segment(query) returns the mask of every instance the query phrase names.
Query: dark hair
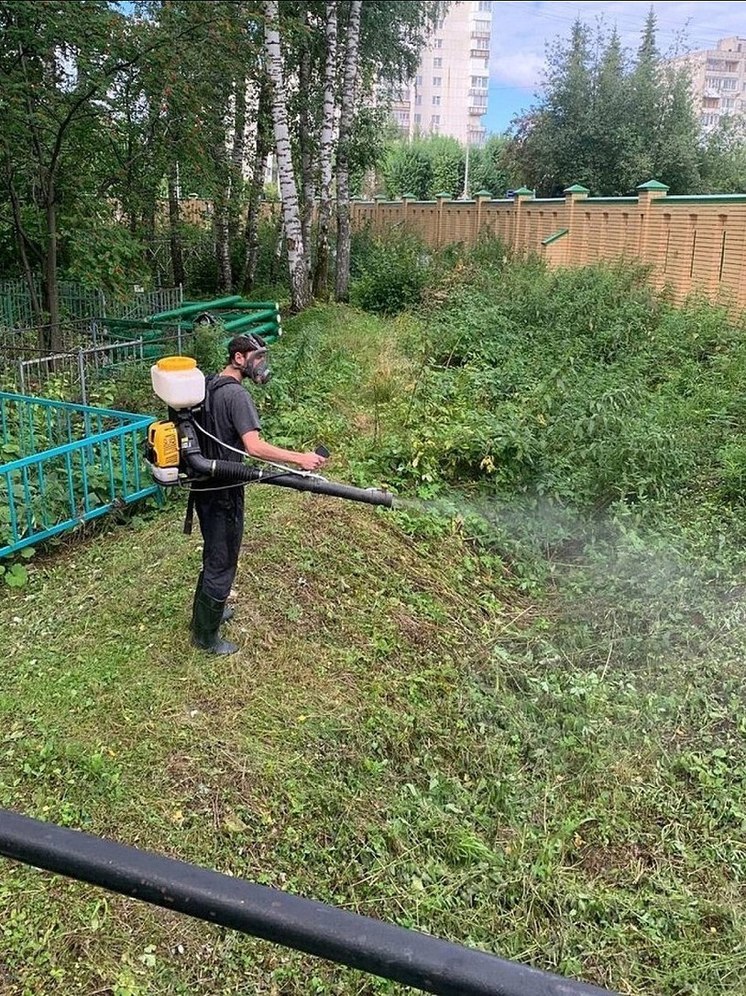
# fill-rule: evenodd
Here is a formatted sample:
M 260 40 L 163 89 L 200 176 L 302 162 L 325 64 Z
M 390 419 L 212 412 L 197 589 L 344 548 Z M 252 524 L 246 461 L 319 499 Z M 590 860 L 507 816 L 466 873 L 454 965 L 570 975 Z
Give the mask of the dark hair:
M 264 342 L 260 337 L 251 335 L 238 334 L 228 343 L 228 353 L 230 363 L 234 360 L 236 353 L 248 353 L 264 346 Z

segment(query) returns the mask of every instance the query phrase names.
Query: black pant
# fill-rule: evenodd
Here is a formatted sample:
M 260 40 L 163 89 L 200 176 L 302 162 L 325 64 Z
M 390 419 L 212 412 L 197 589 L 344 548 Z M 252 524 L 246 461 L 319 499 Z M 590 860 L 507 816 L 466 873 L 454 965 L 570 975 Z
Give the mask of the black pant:
M 213 491 L 194 491 L 195 505 L 204 542 L 203 557 L 202 590 L 213 599 L 223 601 L 228 598 L 235 577 L 243 534 L 244 518 L 244 487 L 232 487 L 225 490 Z

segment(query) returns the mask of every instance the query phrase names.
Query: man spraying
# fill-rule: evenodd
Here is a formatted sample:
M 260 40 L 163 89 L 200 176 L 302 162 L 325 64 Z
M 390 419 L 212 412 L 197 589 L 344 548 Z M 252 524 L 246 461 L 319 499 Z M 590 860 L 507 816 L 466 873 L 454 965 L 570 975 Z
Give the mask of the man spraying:
M 247 378 L 257 384 L 266 384 L 270 378 L 265 344 L 258 335 L 237 335 L 228 345 L 228 363 L 221 373 L 207 379 L 206 394 L 208 400 L 200 442 L 205 457 L 241 463 L 246 455 L 265 461 L 294 464 L 308 472 L 318 471 L 327 460 L 317 452 L 298 452 L 274 446 L 262 438 L 260 420 L 253 400 L 242 384 Z M 232 610 L 225 606 L 236 574 L 244 527 L 244 488 L 240 483 L 217 476 L 193 485 L 193 498 L 204 543 L 202 563 L 194 598 L 191 628 L 193 644 L 214 654 L 225 655 L 238 651 L 237 645 L 222 638 L 219 632 L 220 624 L 232 617 Z

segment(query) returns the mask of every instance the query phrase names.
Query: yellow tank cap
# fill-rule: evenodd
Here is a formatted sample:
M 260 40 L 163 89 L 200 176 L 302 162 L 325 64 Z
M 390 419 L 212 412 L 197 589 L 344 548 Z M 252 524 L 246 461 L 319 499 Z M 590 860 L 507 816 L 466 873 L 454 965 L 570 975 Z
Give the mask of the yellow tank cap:
M 171 356 L 164 357 L 157 361 L 157 369 L 167 372 L 185 371 L 195 369 L 197 364 L 195 359 L 187 356 Z

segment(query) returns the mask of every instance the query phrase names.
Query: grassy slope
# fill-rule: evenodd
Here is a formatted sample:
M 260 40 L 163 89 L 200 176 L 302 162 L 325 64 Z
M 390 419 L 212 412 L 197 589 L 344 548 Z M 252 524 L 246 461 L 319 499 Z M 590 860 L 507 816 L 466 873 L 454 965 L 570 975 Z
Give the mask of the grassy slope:
M 736 690 L 744 683 L 743 663 L 713 646 L 706 667 L 662 661 L 659 669 L 620 674 L 547 648 L 552 605 L 537 612 L 479 564 L 456 531 L 431 541 L 409 539 L 394 516 L 360 507 L 257 488 L 249 492 L 248 531 L 238 584 L 236 634 L 244 650 L 226 661 L 205 658 L 187 645 L 187 609 L 199 559 L 198 541 L 181 536 L 179 512 L 168 511 L 137 529 L 120 528 L 38 565 L 30 587 L 0 601 L 0 804 L 447 936 L 634 993 L 703 994 L 738 990 L 744 963 L 742 872 L 746 862 L 733 785 L 739 775 L 712 753 L 739 740 Z M 394 987 L 258 942 L 6 863 L 0 876 L 0 993 L 280 993 L 393 991 Z M 374 374 L 375 343 L 392 335 L 386 325 L 328 308 L 303 320 L 320 323 L 331 345 L 356 347 L 362 388 Z

